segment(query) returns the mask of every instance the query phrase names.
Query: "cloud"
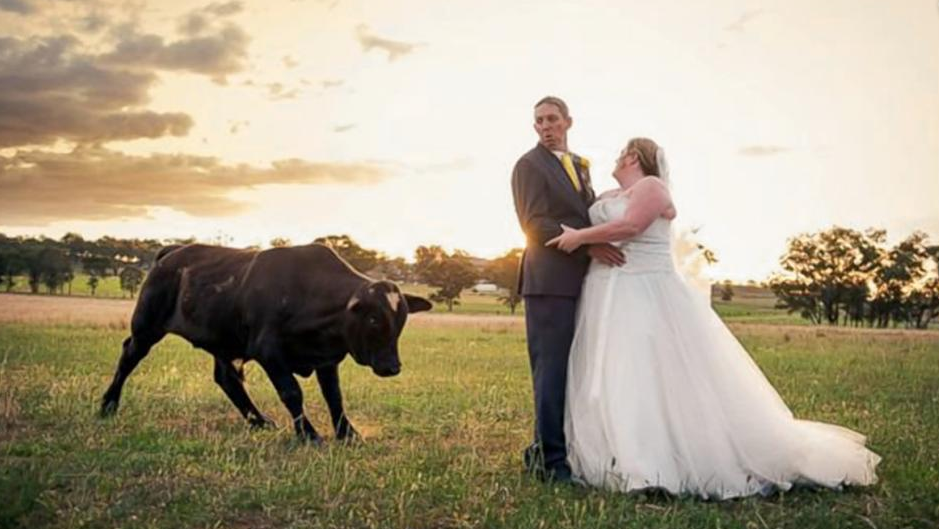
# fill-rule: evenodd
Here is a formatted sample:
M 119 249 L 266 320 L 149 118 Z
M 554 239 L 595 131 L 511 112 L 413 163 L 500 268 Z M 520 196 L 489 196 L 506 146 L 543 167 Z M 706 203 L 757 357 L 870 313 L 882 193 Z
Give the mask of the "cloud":
M 108 17 L 96 11 L 93 11 L 81 18 L 78 22 L 79 29 L 88 33 L 96 33 L 107 27 L 109 21 Z
M 213 22 L 218 19 L 236 14 L 243 10 L 243 5 L 240 1 L 235 0 L 225 3 L 213 3 L 199 9 L 193 11 L 181 18 L 178 26 L 180 33 L 190 36 L 197 36 L 213 26 Z
M 299 62 L 296 59 L 289 55 L 285 55 L 282 59 L 283 65 L 288 69 L 292 69 L 298 66 Z
M 180 33 L 190 36 L 194 36 L 198 35 L 208 28 L 210 24 L 209 19 L 203 14 L 199 12 L 194 12 L 189 14 L 180 20 L 178 29 Z
M 13 12 L 24 15 L 35 13 L 37 10 L 36 6 L 31 2 L 27 0 L 0 0 L 0 11 L 6 11 Z
M 445 173 L 457 171 L 465 171 L 473 168 L 475 164 L 469 157 L 460 157 L 451 160 L 421 163 L 417 164 L 409 165 L 408 169 L 413 172 L 425 174 L 432 174 Z
M 325 80 L 321 82 L 323 88 L 327 89 L 340 87 L 344 84 L 344 80 L 339 79 L 337 80 Z
M 58 153 L 39 151 L 20 151 L 9 157 L 0 156 L 0 225 L 38 225 L 60 220 L 98 220 L 147 216 L 151 207 L 165 207 L 199 217 L 232 216 L 250 209 L 251 203 L 231 199 L 229 193 L 271 184 L 329 184 L 370 185 L 392 176 L 388 166 L 371 163 L 314 162 L 297 159 L 278 160 L 265 169 L 248 165 L 225 165 L 216 158 L 179 154 L 154 154 L 146 157 L 129 155 L 97 147 L 80 147 L 69 153 Z
M 221 17 L 233 15 L 241 12 L 244 8 L 243 4 L 238 0 L 234 0 L 227 2 L 220 2 L 212 3 L 205 7 L 203 11 Z
M 242 129 L 250 125 L 250 121 L 244 120 L 238 120 L 234 121 L 229 121 L 230 125 L 229 132 L 234 135 L 239 133 Z
M 724 27 L 724 31 L 737 32 L 742 32 L 747 24 L 760 15 L 764 13 L 763 9 L 746 10 L 738 19 Z
M 299 89 L 293 88 L 295 89 L 286 90 L 283 84 L 278 82 L 267 84 L 268 96 L 270 100 L 276 101 L 290 99 L 295 99 L 299 93 Z
M 79 40 L 70 36 L 23 41 L 11 38 L 0 38 L 0 148 L 27 145 L 51 144 L 61 139 L 82 143 L 141 138 L 155 138 L 167 135 L 181 136 L 187 134 L 193 123 L 191 117 L 183 113 L 159 113 L 140 108 L 148 101 L 148 91 L 157 79 L 153 72 L 120 70 L 100 66 L 95 57 L 78 52 Z
M 162 37 L 154 34 L 138 34 L 131 32 L 120 40 L 113 51 L 101 56 L 101 60 L 107 64 L 122 66 L 130 68 L 143 68 L 147 67 L 166 70 L 187 71 L 210 76 L 213 80 L 221 84 L 226 83 L 226 76 L 243 70 L 247 56 L 248 35 L 238 26 L 228 24 L 214 35 L 186 38 L 167 44 Z
M 752 145 L 742 147 L 738 150 L 738 154 L 746 156 L 771 156 L 791 151 L 791 149 L 787 147 L 772 145 Z
M 345 124 L 343 125 L 338 125 L 334 127 L 333 128 L 333 132 L 338 133 L 340 133 L 348 131 L 356 127 L 356 125 L 354 124 Z
M 377 49 L 387 52 L 389 61 L 392 62 L 403 56 L 411 53 L 418 47 L 423 45 L 418 43 L 411 43 L 386 39 L 372 34 L 366 25 L 359 25 L 356 29 L 357 38 L 363 50 L 367 52 L 373 49 Z

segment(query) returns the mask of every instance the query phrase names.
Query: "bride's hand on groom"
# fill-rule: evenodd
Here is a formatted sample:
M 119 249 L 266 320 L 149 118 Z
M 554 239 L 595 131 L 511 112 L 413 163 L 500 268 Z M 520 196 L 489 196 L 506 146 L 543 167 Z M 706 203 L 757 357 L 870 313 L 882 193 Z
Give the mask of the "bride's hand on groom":
M 551 239 L 545 243 L 545 247 L 555 246 L 560 250 L 570 254 L 582 245 L 580 234 L 578 230 L 565 225 L 561 223 L 562 233 L 556 237 Z
M 614 267 L 623 266 L 626 262 L 626 258 L 622 250 L 608 243 L 598 243 L 596 244 L 591 244 L 587 246 L 588 255 L 594 260 L 598 261 L 607 266 Z
M 587 244 L 587 252 L 590 257 L 608 266 L 622 266 L 626 261 L 624 254 L 619 248 L 607 243 Z M 559 249 L 568 253 L 572 253 L 583 244 L 580 231 L 561 224 L 562 234 L 546 242 L 544 246 L 555 246 Z

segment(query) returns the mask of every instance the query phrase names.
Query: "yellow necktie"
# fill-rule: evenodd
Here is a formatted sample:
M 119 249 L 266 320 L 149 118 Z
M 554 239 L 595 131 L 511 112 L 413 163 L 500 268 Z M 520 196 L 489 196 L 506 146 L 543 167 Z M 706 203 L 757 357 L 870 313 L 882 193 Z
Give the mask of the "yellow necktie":
M 567 173 L 572 184 L 575 189 L 578 193 L 581 191 L 580 183 L 577 176 L 570 153 L 564 153 L 561 158 L 562 165 Z

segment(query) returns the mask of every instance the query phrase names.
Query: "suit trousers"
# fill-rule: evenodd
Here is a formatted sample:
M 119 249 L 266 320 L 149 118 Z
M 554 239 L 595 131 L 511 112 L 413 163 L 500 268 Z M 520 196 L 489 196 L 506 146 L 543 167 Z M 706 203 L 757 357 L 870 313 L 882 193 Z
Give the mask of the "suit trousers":
M 564 415 L 569 353 L 574 333 L 577 302 L 577 297 L 527 295 L 525 299 L 527 341 L 534 388 L 535 418 L 535 433 L 534 444 L 526 453 L 526 459 L 531 459 L 533 449 L 543 460 L 543 468 L 538 470 L 554 471 L 568 469 L 566 459 L 567 452 L 564 430 Z

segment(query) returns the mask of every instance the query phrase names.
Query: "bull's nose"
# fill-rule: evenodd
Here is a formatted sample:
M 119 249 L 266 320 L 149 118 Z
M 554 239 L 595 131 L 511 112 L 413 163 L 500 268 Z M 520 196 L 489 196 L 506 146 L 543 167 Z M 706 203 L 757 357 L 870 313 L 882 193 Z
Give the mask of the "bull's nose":
M 389 367 L 376 368 L 374 371 L 377 375 L 383 377 L 389 377 L 397 375 L 400 373 L 400 366 L 393 366 Z

